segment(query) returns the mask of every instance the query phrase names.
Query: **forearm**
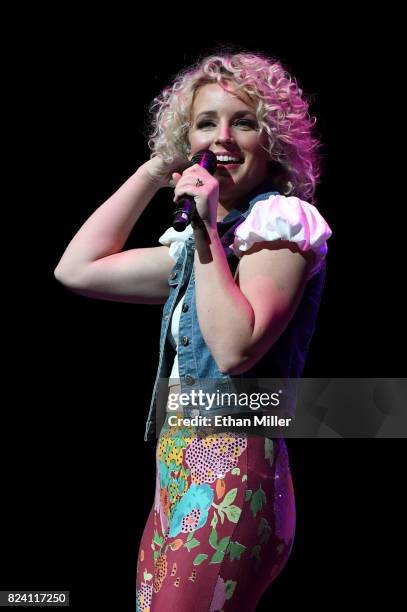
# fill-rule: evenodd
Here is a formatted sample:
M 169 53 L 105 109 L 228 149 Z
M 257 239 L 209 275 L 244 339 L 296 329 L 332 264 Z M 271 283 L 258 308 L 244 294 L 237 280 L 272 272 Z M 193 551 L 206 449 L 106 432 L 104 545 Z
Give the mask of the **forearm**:
M 196 299 L 198 319 L 203 337 L 220 370 L 226 372 L 233 368 L 235 364 L 244 360 L 244 347 L 249 346 L 254 327 L 254 313 L 250 304 L 236 284 L 231 272 L 217 230 L 206 226 L 200 228 L 194 228 L 196 249 L 195 256 L 195 271 Z
M 123 185 L 90 216 L 73 238 L 66 249 L 57 267 L 57 271 L 74 271 L 81 267 L 98 259 L 120 251 L 125 243 L 132 229 L 146 207 L 160 187 L 151 179 L 142 165 Z

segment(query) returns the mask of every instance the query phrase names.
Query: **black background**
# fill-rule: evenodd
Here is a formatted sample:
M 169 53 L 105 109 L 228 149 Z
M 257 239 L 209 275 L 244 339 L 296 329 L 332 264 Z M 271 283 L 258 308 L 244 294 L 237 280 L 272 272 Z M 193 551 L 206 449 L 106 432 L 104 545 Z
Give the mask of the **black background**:
M 2 432 L 1 589 L 70 590 L 74 609 L 134 610 L 135 576 L 138 546 L 154 493 L 154 444 L 142 441 L 157 361 L 161 307 L 96 301 L 70 293 L 55 280 L 52 272 L 68 242 L 86 218 L 122 184 L 148 156 L 144 133 L 149 103 L 180 69 L 223 42 L 279 58 L 312 98 L 325 157 L 324 172 L 318 192 L 318 208 L 331 226 L 326 287 L 304 377 L 402 377 L 399 352 L 401 315 L 397 286 L 398 245 L 395 185 L 389 167 L 393 167 L 383 121 L 383 106 L 392 107 L 388 97 L 391 67 L 384 53 L 383 37 L 394 33 L 385 20 L 375 24 L 341 13 L 296 16 L 243 5 L 221 20 L 217 8 L 176 7 L 131 15 L 96 11 L 91 16 L 72 12 L 25 14 L 10 21 L 12 36 L 8 50 L 13 112 L 8 123 L 13 138 L 9 156 L 16 169 L 5 204 L 3 234 L 4 343 Z M 402 439 L 305 440 L 288 440 L 297 505 L 297 535 L 288 566 L 264 596 L 259 610 L 269 610 L 273 604 L 301 602 L 323 610 L 333 602 L 371 603 L 394 598 L 402 520 Z M 152 246 L 171 222 L 172 192 L 164 189 L 146 209 L 125 247 Z

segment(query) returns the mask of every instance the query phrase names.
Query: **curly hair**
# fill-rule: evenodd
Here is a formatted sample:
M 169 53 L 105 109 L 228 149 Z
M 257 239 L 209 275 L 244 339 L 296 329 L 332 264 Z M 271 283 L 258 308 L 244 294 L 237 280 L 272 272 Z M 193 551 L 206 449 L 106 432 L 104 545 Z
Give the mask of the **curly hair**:
M 262 146 L 270 155 L 270 175 L 278 189 L 285 195 L 293 195 L 313 203 L 316 185 L 319 181 L 321 161 L 319 150 L 321 144 L 312 131 L 317 119 L 308 113 L 309 103 L 296 81 L 282 66 L 280 62 L 260 54 L 243 52 L 239 53 L 219 53 L 204 58 L 192 66 L 181 71 L 175 78 L 171 86 L 165 88 L 150 104 L 149 110 L 152 117 L 149 128 L 148 144 L 152 157 L 159 154 L 168 162 L 179 156 L 187 158 L 190 152 L 188 136 L 190 125 L 190 116 L 195 94 L 201 86 L 211 83 L 217 83 L 226 89 L 227 83 L 232 83 L 236 91 L 243 91 L 253 100 L 261 133 L 266 133 L 267 146 Z

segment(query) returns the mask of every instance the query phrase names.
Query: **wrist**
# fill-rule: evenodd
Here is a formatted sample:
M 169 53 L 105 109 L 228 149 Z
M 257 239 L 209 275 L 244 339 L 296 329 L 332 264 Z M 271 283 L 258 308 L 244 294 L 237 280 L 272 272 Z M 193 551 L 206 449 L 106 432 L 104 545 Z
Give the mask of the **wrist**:
M 217 225 L 216 221 L 212 221 L 208 219 L 203 219 L 198 213 L 196 209 L 195 209 L 191 219 L 191 226 L 194 230 L 201 231 L 206 234 L 207 233 L 209 234 L 215 232 L 217 233 Z
M 214 240 L 219 239 L 217 228 L 212 226 L 209 222 L 206 222 L 201 219 L 197 221 L 191 221 L 191 226 L 193 229 L 196 247 L 199 248 L 200 245 L 208 245 L 214 241 Z
M 166 186 L 166 182 L 164 178 L 159 176 L 158 174 L 155 174 L 153 168 L 149 165 L 149 161 L 140 166 L 137 172 L 142 179 L 150 186 L 157 191 L 162 188 Z

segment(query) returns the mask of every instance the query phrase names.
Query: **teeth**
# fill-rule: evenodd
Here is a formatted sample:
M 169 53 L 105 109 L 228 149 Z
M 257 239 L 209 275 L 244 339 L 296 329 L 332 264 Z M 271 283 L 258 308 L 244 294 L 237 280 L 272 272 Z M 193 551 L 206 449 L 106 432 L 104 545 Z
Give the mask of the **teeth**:
M 217 160 L 221 162 L 236 162 L 236 163 L 240 162 L 240 159 L 235 157 L 220 155 L 222 156 L 217 156 Z

